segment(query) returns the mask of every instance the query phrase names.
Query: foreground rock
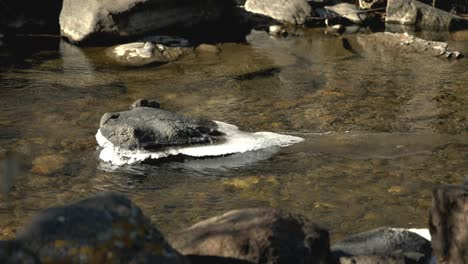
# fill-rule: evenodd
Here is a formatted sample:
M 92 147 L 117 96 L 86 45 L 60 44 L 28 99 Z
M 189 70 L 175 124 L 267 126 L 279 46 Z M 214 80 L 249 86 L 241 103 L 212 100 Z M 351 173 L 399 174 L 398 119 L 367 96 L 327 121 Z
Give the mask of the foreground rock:
M 448 48 L 448 43 L 444 42 L 432 41 L 424 40 L 410 35 L 406 33 L 402 34 L 398 33 L 383 32 L 385 33 L 376 33 L 369 35 L 365 35 L 357 37 L 364 42 L 366 46 L 370 45 L 374 46 L 377 45 L 396 50 L 400 51 L 407 54 L 412 54 L 416 53 L 423 54 L 435 57 L 448 58 L 453 58 L 458 59 L 463 57 L 463 54 L 457 51 L 450 51 Z
M 305 23 L 307 18 L 311 16 L 312 11 L 311 7 L 306 0 L 247 0 L 245 3 L 245 10 L 253 13 L 262 15 L 273 18 L 275 20 L 292 24 L 301 25 Z
M 87 40 L 95 41 L 104 40 L 100 36 L 120 38 L 127 38 L 142 35 L 160 30 L 177 27 L 179 28 L 184 27 L 189 28 L 204 22 L 217 20 L 221 18 L 234 7 L 234 2 L 230 1 L 202 0 L 184 1 L 186 0 L 123 0 L 119 1 L 107 0 L 98 1 L 92 0 L 84 0 L 80 1 L 72 0 L 64 0 L 62 10 L 60 16 L 60 26 L 62 35 L 72 41 L 78 43 Z
M 175 61 L 185 54 L 189 53 L 193 49 L 184 47 L 171 47 L 160 44 L 156 44 L 152 42 L 135 42 L 117 46 L 112 48 L 106 53 L 118 63 L 122 65 L 129 66 L 142 66 L 153 63 L 165 63 Z
M 163 263 L 172 264 L 187 263 L 186 259 L 169 246 L 161 234 L 132 202 L 123 196 L 115 194 L 101 194 L 69 205 L 47 209 L 35 216 L 30 224 L 17 236 L 17 240 L 34 253 L 45 263 Z
M 139 106 L 138 103 L 134 103 L 134 108 L 128 111 L 108 113 L 104 114 L 100 123 L 100 133 L 113 144 L 121 148 L 130 150 L 141 149 L 151 150 L 171 146 L 195 144 L 210 143 L 217 141 L 220 134 L 217 130 L 217 124 L 212 121 L 200 118 L 195 118 L 187 117 L 147 105 Z
M 448 263 L 455 264 L 468 263 L 468 185 L 459 186 L 448 185 L 442 186 L 434 190 L 433 194 L 432 207 L 430 214 L 430 221 L 429 226 L 432 238 L 432 247 L 439 263 Z
M 386 263 L 390 263 L 396 261 L 395 263 L 406 263 L 401 261 L 408 260 L 414 263 L 427 263 L 431 256 L 431 245 L 429 241 L 419 235 L 405 229 L 385 228 L 380 228 L 352 236 L 341 241 L 332 246 L 332 252 L 337 259 L 341 259 L 342 264 L 356 256 L 360 258 L 360 263 L 373 263 L 365 261 L 371 261 L 361 256 L 376 256 Z
M 170 241 L 174 248 L 186 255 L 197 256 L 210 256 L 242 260 L 251 263 L 267 263 L 271 264 L 282 263 L 326 263 L 329 255 L 329 236 L 326 230 L 301 218 L 271 208 L 260 208 L 256 209 L 245 209 L 231 211 L 220 216 L 214 217 L 196 224 L 191 227 L 171 236 Z
M 468 28 L 468 21 L 460 17 L 444 11 L 425 4 L 415 0 L 388 0 L 386 11 L 386 23 L 392 23 L 415 26 L 421 29 L 441 31 L 448 30 L 456 30 L 466 28 Z

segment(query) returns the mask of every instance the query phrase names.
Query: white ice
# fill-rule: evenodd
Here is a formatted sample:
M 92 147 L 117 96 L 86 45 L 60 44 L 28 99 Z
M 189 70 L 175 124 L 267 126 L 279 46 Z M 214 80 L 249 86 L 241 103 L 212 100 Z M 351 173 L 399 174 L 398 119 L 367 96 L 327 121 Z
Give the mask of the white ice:
M 207 157 L 220 156 L 238 153 L 243 153 L 273 147 L 285 147 L 303 141 L 302 138 L 286 135 L 278 134 L 270 132 L 261 132 L 251 133 L 240 131 L 237 126 L 217 121 L 215 121 L 218 125 L 218 130 L 224 133 L 226 140 L 221 144 L 215 144 L 191 146 L 183 146 L 166 148 L 162 151 L 152 152 L 145 150 L 134 150 L 122 149 L 114 145 L 101 134 L 99 129 L 96 135 L 96 139 L 99 145 L 103 148 L 99 156 L 101 160 L 119 166 L 127 164 L 132 164 L 141 162 L 148 159 L 157 159 L 180 154 L 193 157 Z

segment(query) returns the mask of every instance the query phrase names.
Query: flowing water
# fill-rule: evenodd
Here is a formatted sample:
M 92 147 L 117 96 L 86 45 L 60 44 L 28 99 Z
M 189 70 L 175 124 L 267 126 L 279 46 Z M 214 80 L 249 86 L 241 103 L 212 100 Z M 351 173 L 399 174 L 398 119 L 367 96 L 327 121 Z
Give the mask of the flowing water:
M 116 191 L 128 195 L 163 232 L 168 233 L 228 210 L 247 207 L 273 206 L 301 214 L 330 228 L 334 241 L 348 234 L 380 226 L 407 227 L 426 227 L 432 188 L 443 183 L 460 183 L 468 174 L 468 59 L 451 60 L 408 54 L 367 44 L 363 36 L 334 37 L 317 30 L 308 30 L 299 36 L 275 39 L 262 32 L 252 32 L 247 38 L 247 43 L 220 43 L 221 54 L 193 53 L 176 62 L 139 68 L 126 68 L 113 65 L 105 56 L 104 48 L 78 48 L 56 38 L 23 38 L 0 49 L 0 146 L 4 163 L 19 162 L 20 172 L 14 181 L 6 179 L 11 187 L 7 200 L 6 190 L 0 200 L 0 238 L 9 238 L 39 210 L 79 199 L 101 191 Z M 105 112 L 125 110 L 135 100 L 143 97 L 159 101 L 164 109 L 188 115 L 202 116 L 236 125 L 245 131 L 269 131 L 303 137 L 304 141 L 289 147 L 207 159 L 183 159 L 136 166 L 114 167 L 99 162 L 95 138 L 100 118 Z M 445 36 L 453 49 L 468 53 L 468 31 Z M 343 44 L 346 40 L 352 47 L 345 49 Z

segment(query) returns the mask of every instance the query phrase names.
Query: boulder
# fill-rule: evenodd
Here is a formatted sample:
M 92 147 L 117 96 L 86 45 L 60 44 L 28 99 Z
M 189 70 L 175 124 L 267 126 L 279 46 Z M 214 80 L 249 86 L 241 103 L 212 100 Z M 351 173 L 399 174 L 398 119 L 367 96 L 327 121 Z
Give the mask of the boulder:
M 328 19 L 343 18 L 355 24 L 363 24 L 368 16 L 364 13 L 359 13 L 360 10 L 353 4 L 345 3 L 342 3 L 331 6 L 326 6 L 323 8 L 318 8 L 314 11 L 323 19 Z
M 468 185 L 445 185 L 437 188 L 433 191 L 432 207 L 430 213 L 429 227 L 432 239 L 432 246 L 439 263 L 448 263 L 455 264 L 468 263 Z
M 39 259 L 33 253 L 26 249 L 19 242 L 15 241 L 0 241 L 0 263 L 7 264 L 15 264 L 19 263 L 26 264 L 40 264 Z
M 124 196 L 110 193 L 104 193 L 78 202 L 63 206 L 46 209 L 35 216 L 32 220 L 17 236 L 17 240 L 39 257 L 42 262 L 48 263 L 144 263 L 145 259 L 156 260 L 151 263 L 164 263 L 171 264 L 188 263 L 186 259 L 182 256 L 169 245 L 161 234 L 142 213 L 140 209 Z
M 118 39 L 125 38 L 129 38 L 167 29 L 180 28 L 189 28 L 205 22 L 217 20 L 221 18 L 235 6 L 235 2 L 228 0 L 195 0 L 191 1 L 181 0 L 104 0 L 100 1 L 92 0 L 64 0 L 62 10 L 60 16 L 60 26 L 62 35 L 73 42 L 79 43 L 88 40 L 93 41 L 108 40 L 110 36 Z M 103 39 L 99 36 L 105 36 Z
M 152 42 L 133 42 L 135 43 L 130 43 L 116 46 L 112 48 L 107 52 L 108 56 L 115 60 L 119 64 L 127 66 L 142 66 L 147 65 L 153 63 L 165 63 L 177 60 L 178 59 L 185 54 L 189 53 L 193 49 L 182 47 L 173 47 L 165 46 L 161 44 L 156 44 Z
M 148 106 L 136 107 L 127 111 L 107 113 L 101 118 L 100 127 L 100 133 L 115 146 L 125 149 L 134 150 L 139 149 L 154 150 L 162 147 L 195 144 L 211 143 L 216 142 L 219 138 L 220 134 L 217 130 L 217 125 L 215 122 L 201 118 L 196 118 L 188 117 L 147 105 Z M 137 102 L 132 105 L 138 106 Z
M 433 7 L 415 0 L 388 0 L 387 5 L 385 23 L 392 23 L 415 26 L 421 29 L 434 30 L 439 31 L 456 30 L 466 28 L 468 27 L 468 21 L 460 17 L 442 10 Z
M 352 256 L 373 256 L 396 257 L 401 257 L 412 260 L 417 263 L 425 263 L 431 258 L 431 243 L 427 240 L 419 235 L 405 229 L 395 228 L 379 228 L 354 235 L 336 243 L 331 249 L 335 257 L 338 258 Z
M 262 15 L 273 18 L 275 20 L 292 24 L 301 25 L 305 23 L 307 18 L 311 16 L 312 8 L 306 0 L 247 0 L 244 7 L 246 11 L 253 13 Z
M 358 5 L 359 3 L 359 8 L 364 10 L 368 9 L 372 9 L 376 8 L 383 7 L 386 5 L 386 0 L 359 0 Z
M 174 248 L 186 255 L 197 256 L 208 256 L 224 258 L 230 258 L 251 263 L 267 263 L 271 264 L 282 263 L 327 263 L 329 256 L 329 238 L 328 231 L 302 218 L 276 209 L 266 208 L 251 208 L 231 211 L 219 216 L 208 219 L 170 236 L 169 241 Z

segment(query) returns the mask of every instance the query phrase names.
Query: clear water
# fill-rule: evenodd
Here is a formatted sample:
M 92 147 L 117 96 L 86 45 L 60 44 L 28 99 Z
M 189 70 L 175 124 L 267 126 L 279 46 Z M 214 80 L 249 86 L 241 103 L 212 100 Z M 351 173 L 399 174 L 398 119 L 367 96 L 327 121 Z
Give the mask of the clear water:
M 189 55 L 177 62 L 135 69 L 114 66 L 105 56 L 103 48 L 78 48 L 53 38 L 37 39 L 21 38 L 17 44 L 3 47 L 0 52 L 0 148 L 13 151 L 22 169 L 8 196 L 0 198 L 0 238 L 9 238 L 39 210 L 79 199 L 101 191 L 117 191 L 128 195 L 163 232 L 167 233 L 228 210 L 246 207 L 273 206 L 304 215 L 330 228 L 334 240 L 349 234 L 380 226 L 407 227 L 426 227 L 432 188 L 442 183 L 460 183 L 468 174 L 468 59 L 454 61 L 402 53 L 367 44 L 364 36 L 346 36 L 354 51 L 343 49 L 342 38 L 325 35 L 321 30 L 308 30 L 299 37 L 275 39 L 262 32 L 252 32 L 246 44 L 227 43 L 219 45 L 222 51 L 219 55 L 202 53 Z M 274 149 L 212 159 L 190 159 L 120 168 L 114 168 L 99 162 L 94 135 L 98 129 L 100 117 L 106 112 L 124 110 L 135 100 L 142 97 L 158 100 L 165 109 L 188 115 L 199 116 L 234 124 L 244 131 L 269 131 L 303 137 L 305 141 L 286 148 Z M 452 48 L 468 54 L 468 31 L 445 36 Z M 39 157 L 53 155 L 50 159 Z

